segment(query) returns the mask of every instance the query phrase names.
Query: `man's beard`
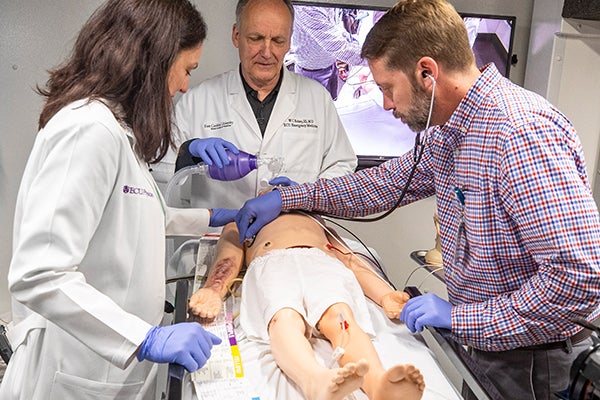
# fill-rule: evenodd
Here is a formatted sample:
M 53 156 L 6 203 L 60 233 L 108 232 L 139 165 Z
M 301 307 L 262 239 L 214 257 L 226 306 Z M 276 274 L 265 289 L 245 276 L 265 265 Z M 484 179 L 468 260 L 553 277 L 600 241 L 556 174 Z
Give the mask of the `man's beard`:
M 401 118 L 406 125 L 414 132 L 418 133 L 426 129 L 430 106 L 431 99 L 431 95 L 427 93 L 424 89 L 418 87 L 415 83 L 411 83 L 412 101 L 406 114 L 402 114 L 395 110 L 394 110 L 393 115 L 397 118 Z

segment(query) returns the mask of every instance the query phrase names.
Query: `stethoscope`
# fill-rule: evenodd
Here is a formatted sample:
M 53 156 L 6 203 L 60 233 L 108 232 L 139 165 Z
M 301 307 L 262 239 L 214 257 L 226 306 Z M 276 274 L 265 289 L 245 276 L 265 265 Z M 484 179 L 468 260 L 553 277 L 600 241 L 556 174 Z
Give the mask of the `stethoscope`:
M 422 76 L 430 78 L 432 81 L 432 91 L 428 116 L 425 129 L 421 132 L 417 132 L 415 139 L 415 145 L 413 149 L 413 165 L 399 198 L 392 208 L 380 215 L 376 217 L 363 218 L 347 217 L 340 216 L 322 212 L 314 211 L 313 212 L 320 215 L 331 218 L 349 221 L 360 222 L 373 222 L 378 221 L 388 216 L 399 207 L 407 192 L 422 156 L 425 145 L 425 133 L 429 130 L 430 126 L 436 86 L 436 79 L 425 71 L 423 71 Z

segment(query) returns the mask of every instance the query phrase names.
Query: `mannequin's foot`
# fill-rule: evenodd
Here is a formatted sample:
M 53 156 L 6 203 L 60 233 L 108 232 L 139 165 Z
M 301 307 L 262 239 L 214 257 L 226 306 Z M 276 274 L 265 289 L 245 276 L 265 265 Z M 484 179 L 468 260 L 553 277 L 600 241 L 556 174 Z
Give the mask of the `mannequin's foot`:
M 366 360 L 362 359 L 354 363 L 346 363 L 343 367 L 325 370 L 327 373 L 319 373 L 315 378 L 311 380 L 311 386 L 304 392 L 308 400 L 343 400 L 347 395 L 360 388 L 362 384 L 365 374 L 369 371 L 369 366 Z
M 375 392 L 372 397 L 372 400 L 385 400 L 392 399 L 415 400 L 421 399 L 425 386 L 423 376 L 417 368 L 411 365 L 397 365 L 389 369 L 382 374 L 380 378 L 380 382 L 376 387 Z

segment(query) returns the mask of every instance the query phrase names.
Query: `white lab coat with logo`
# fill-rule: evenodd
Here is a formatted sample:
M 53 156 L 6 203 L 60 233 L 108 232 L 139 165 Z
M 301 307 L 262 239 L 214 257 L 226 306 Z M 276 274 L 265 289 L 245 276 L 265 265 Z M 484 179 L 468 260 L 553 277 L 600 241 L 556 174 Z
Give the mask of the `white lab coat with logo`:
M 154 399 L 157 365 L 146 361 L 139 363 L 134 354 L 151 326 L 160 324 L 163 314 L 165 290 L 165 232 L 176 234 L 194 233 L 201 234 L 208 228 L 209 214 L 207 210 L 183 210 L 165 209 L 146 164 L 137 157 L 132 148 L 135 140 L 129 130 L 121 127 L 109 109 L 99 101 L 88 103 L 78 101 L 58 112 L 38 134 L 23 176 L 16 207 L 12 260 L 8 277 L 13 306 L 13 321 L 8 332 L 14 352 L 0 388 L 0 399 L 46 400 L 125 399 Z
M 353 172 L 357 164 L 356 157 L 336 110 L 330 95 L 318 82 L 291 72 L 284 68 L 283 80 L 263 138 L 257 122 L 246 96 L 238 68 L 203 82 L 182 96 L 176 105 L 176 121 L 182 136 L 180 142 L 194 138 L 220 137 L 236 145 L 239 149 L 252 154 L 263 154 L 267 156 L 279 156 L 284 158 L 284 167 L 280 173 L 299 183 L 343 175 Z M 259 166 L 258 170 L 237 181 L 227 182 L 216 181 L 195 175 L 192 188 L 192 204 L 197 207 L 209 207 L 213 206 L 239 208 L 247 199 L 256 196 L 263 188 L 266 181 L 273 177 L 266 166 Z M 155 170 L 157 179 L 167 180 L 173 174 L 175 154 L 171 153 Z

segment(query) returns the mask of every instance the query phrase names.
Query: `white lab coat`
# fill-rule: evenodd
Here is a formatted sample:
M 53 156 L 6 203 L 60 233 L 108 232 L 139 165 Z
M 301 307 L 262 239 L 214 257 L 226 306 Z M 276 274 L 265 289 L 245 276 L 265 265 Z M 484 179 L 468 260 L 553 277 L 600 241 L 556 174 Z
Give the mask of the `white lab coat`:
M 146 164 L 137 157 L 132 149 L 134 139 L 130 131 L 120 125 L 106 106 L 97 100 L 88 104 L 78 101 L 57 113 L 39 133 L 23 176 L 16 207 L 13 252 L 8 278 L 13 306 L 13 323 L 9 328 L 9 336 L 14 352 L 0 388 L 0 398 L 30 400 L 109 399 L 154 399 L 155 393 L 157 365 L 146 361 L 139 363 L 134 355 L 151 326 L 160 324 L 163 314 L 165 290 L 165 230 L 175 234 L 202 233 L 208 228 L 209 214 L 207 210 L 168 210 L 161 205 L 161 198 Z
M 180 142 L 194 138 L 220 137 L 235 144 L 239 149 L 250 153 L 284 157 L 284 166 L 280 174 L 300 183 L 352 173 L 357 165 L 355 154 L 337 113 L 330 94 L 317 82 L 284 69 L 283 80 L 263 138 L 245 93 L 238 68 L 212 78 L 191 89 L 176 103 L 176 121 L 181 134 Z M 258 194 L 273 176 L 264 165 L 238 181 L 227 182 L 215 181 L 206 177 L 194 176 L 192 188 L 192 205 L 196 207 L 218 207 L 238 208 L 248 199 Z M 171 153 L 154 169 L 158 180 L 166 181 L 173 175 L 175 155 Z

